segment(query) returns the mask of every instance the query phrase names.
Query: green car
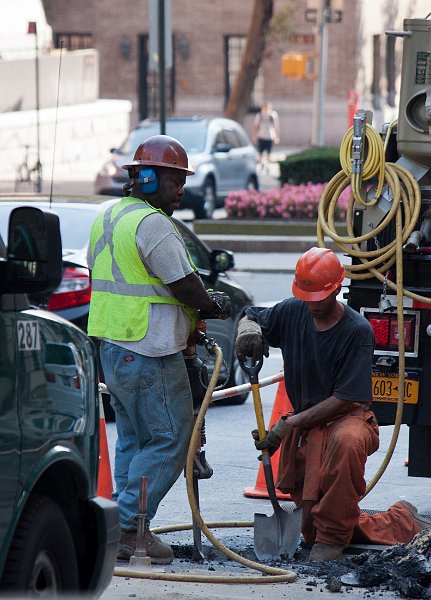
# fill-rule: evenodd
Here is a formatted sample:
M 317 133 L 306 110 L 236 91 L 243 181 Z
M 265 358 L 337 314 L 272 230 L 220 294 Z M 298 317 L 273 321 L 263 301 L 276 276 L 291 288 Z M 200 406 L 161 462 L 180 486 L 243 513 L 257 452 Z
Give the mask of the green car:
M 96 354 L 92 342 L 80 329 L 53 313 L 30 308 L 26 295 L 56 289 L 62 278 L 62 254 L 58 217 L 33 207 L 20 207 L 11 212 L 7 245 L 0 235 L 0 592 L 4 594 L 46 595 L 60 593 L 85 593 L 95 596 L 100 595 L 110 583 L 115 564 L 119 529 L 119 516 L 116 504 L 97 495 L 99 448 L 99 405 Z

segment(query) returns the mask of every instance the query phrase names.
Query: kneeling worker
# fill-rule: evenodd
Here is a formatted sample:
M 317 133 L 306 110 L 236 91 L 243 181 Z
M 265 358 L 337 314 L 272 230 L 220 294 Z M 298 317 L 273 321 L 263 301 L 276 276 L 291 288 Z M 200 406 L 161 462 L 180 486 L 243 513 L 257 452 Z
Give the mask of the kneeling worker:
M 283 492 L 290 493 L 296 505 L 303 508 L 302 531 L 305 543 L 311 548 L 310 560 L 321 562 L 340 559 L 346 546 L 351 542 L 392 545 L 409 541 L 423 528 L 431 526 L 431 522 L 419 515 L 415 507 L 405 501 L 396 502 L 388 511 L 371 515 L 361 512 L 358 505 L 366 490 L 365 473 L 366 458 L 376 451 L 379 445 L 378 425 L 370 406 L 372 399 L 372 362 L 374 346 L 374 333 L 368 321 L 357 312 L 337 300 L 345 274 L 344 269 L 335 253 L 328 249 L 311 248 L 297 262 L 292 289 L 293 296 L 269 308 L 250 307 L 239 324 L 235 350 L 241 358 L 252 357 L 257 360 L 268 353 L 268 346 L 281 348 L 284 364 L 284 376 L 287 393 L 294 409 L 277 422 L 262 441 L 258 440 L 257 430 L 253 434 L 257 450 L 267 449 L 271 455 L 281 446 L 276 486 Z
M 153 518 L 160 503 L 177 479 L 184 466 L 193 425 L 193 408 L 191 391 L 182 352 L 200 311 L 200 318 L 225 318 L 229 316 L 230 301 L 226 294 L 206 291 L 171 216 L 180 207 L 186 176 L 195 174 L 189 170 L 186 151 L 178 141 L 168 136 L 158 135 L 149 138 L 137 148 L 133 161 L 123 166 L 128 170 L 129 180 L 124 189 L 126 195 L 97 218 L 93 226 L 88 254 L 88 263 L 92 273 L 92 293 L 88 326 L 88 334 L 101 339 L 100 358 L 116 418 L 117 436 L 114 473 L 115 491 L 112 498 L 119 504 L 121 535 L 118 558 L 127 560 L 135 553 L 141 476 L 148 476 L 147 517 L 149 522 Z M 168 564 L 174 559 L 171 547 L 152 534 L 147 526 L 145 533 L 145 550 L 153 563 Z

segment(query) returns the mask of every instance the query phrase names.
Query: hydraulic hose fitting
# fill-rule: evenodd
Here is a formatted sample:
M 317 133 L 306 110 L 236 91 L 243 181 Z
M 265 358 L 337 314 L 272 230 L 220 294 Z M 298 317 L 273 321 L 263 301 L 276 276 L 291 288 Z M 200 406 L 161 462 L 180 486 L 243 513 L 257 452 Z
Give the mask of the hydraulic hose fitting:
M 360 175 L 362 172 L 364 149 L 364 143 L 365 137 L 367 116 L 366 111 L 361 109 L 356 112 L 353 119 L 352 157 L 352 173 Z
M 413 231 L 403 248 L 405 252 L 411 253 L 415 253 L 419 251 L 421 244 L 425 245 L 429 245 L 431 241 L 431 209 L 427 209 L 423 215 L 423 220 L 421 225 L 420 230 Z

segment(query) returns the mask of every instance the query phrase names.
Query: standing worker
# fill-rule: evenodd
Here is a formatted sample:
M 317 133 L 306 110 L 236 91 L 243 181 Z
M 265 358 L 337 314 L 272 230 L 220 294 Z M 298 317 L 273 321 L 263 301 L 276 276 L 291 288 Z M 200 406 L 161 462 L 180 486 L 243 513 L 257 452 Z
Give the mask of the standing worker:
M 193 408 L 191 391 L 182 351 L 186 348 L 188 339 L 200 310 L 200 318 L 225 318 L 229 316 L 230 301 L 226 294 L 219 292 L 207 292 L 189 256 L 181 236 L 170 217 L 180 207 L 186 176 L 195 174 L 188 169 L 188 157 L 181 144 L 170 136 L 158 135 L 149 138 L 137 148 L 133 161 L 123 166 L 128 170 L 129 180 L 123 189 L 126 195 L 97 218 L 92 229 L 88 254 L 88 263 L 92 272 L 92 291 L 88 327 L 88 334 L 101 339 L 100 358 L 116 419 L 117 435 L 114 475 L 116 488 L 112 498 L 119 504 L 121 534 L 118 559 L 129 559 L 135 552 L 141 476 L 148 476 L 147 519 L 144 542 L 147 554 L 155 564 L 169 564 L 173 558 L 172 549 L 149 531 L 149 522 L 154 516 L 161 501 L 176 481 L 184 466 L 193 425 Z
M 278 113 L 274 110 L 269 102 L 263 102 L 261 109 L 256 115 L 254 121 L 252 138 L 257 147 L 261 169 L 268 168 L 268 163 L 270 159 L 273 144 L 279 144 L 280 136 L 279 118 Z
M 285 300 L 270 308 L 249 307 L 239 324 L 235 350 L 241 358 L 252 357 L 256 360 L 268 355 L 268 345 L 282 350 L 286 389 L 294 410 L 280 419 L 260 442 L 256 431 L 252 432 L 257 450 L 268 449 L 270 456 L 281 446 L 276 486 L 283 492 L 290 493 L 295 504 L 303 509 L 302 532 L 306 546 L 311 547 L 310 560 L 320 562 L 342 559 L 344 548 L 351 542 L 390 545 L 410 541 L 422 528 L 431 526 L 431 522 L 418 515 L 416 508 L 406 501 L 396 502 L 388 511 L 372 515 L 361 513 L 358 505 L 366 490 L 365 473 L 366 458 L 376 451 L 379 445 L 378 425 L 370 406 L 372 399 L 372 361 L 374 346 L 374 334 L 368 321 L 357 312 L 337 300 L 345 274 L 344 268 L 334 253 L 329 249 L 311 248 L 297 262 L 292 289 L 294 297 Z

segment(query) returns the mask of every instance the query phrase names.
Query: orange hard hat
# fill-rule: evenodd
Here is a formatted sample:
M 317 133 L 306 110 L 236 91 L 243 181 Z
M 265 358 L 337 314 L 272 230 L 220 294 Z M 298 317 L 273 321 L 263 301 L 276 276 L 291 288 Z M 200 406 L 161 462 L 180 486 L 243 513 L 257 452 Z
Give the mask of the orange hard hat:
M 292 292 L 295 297 L 305 301 L 319 301 L 325 299 L 341 285 L 345 275 L 345 269 L 334 252 L 330 249 L 313 247 L 302 255 L 298 261 L 296 267 L 294 279 L 292 286 Z
M 123 165 L 123 169 L 130 169 L 135 167 L 148 166 L 157 166 L 178 169 L 186 172 L 186 175 L 194 175 L 194 171 L 188 170 L 188 159 L 187 154 L 184 148 L 175 138 L 165 135 L 156 135 L 146 139 L 143 143 L 139 145 L 136 151 L 132 162 Z

